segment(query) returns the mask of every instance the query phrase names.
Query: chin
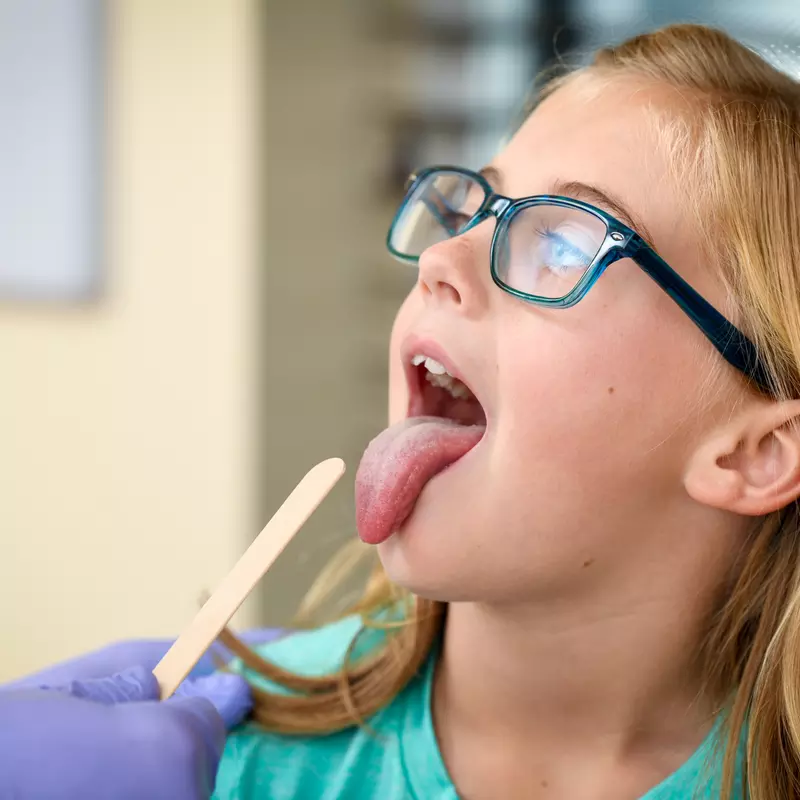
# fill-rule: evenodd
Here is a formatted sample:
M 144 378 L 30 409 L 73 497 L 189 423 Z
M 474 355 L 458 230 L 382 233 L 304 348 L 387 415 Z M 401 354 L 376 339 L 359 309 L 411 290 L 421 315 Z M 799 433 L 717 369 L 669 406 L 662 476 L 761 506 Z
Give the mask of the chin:
M 460 579 L 458 575 L 444 575 L 420 568 L 415 564 L 404 558 L 403 554 L 395 551 L 385 557 L 382 552 L 380 556 L 385 572 L 392 583 L 416 596 L 427 600 L 445 603 L 477 601 L 481 599 L 474 591 L 469 592 L 465 590 L 465 581 Z
M 379 557 L 386 573 L 392 582 L 423 598 L 444 602 L 472 601 L 481 600 L 481 591 L 491 572 L 479 548 L 464 546 L 468 542 L 482 541 L 485 535 L 475 521 L 466 519 L 463 505 L 451 513 L 440 503 L 427 502 L 423 492 L 414 511 L 399 530 L 384 542 L 377 546 Z
M 507 516 L 492 513 L 491 507 L 454 510 L 451 506 L 422 497 L 414 511 L 399 531 L 377 547 L 379 557 L 388 578 L 395 584 L 418 596 L 432 601 L 472 603 L 499 606 L 548 603 L 576 592 L 583 593 L 595 579 L 598 570 L 587 570 L 585 564 L 595 562 L 596 551 L 589 542 L 566 547 L 563 538 L 544 535 L 530 519 L 520 526 Z M 495 519 L 495 525 L 488 524 L 485 519 Z M 496 531 L 504 531 L 502 542 Z

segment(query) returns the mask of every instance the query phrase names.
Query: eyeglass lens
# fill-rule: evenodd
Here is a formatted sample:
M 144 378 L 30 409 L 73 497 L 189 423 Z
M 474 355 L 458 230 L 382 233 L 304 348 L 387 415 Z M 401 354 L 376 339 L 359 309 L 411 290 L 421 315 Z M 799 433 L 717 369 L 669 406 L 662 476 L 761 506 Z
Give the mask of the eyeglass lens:
M 607 229 L 604 221 L 590 212 L 577 208 L 549 203 L 538 203 L 519 208 L 502 228 L 496 248 L 494 265 L 498 278 L 511 289 L 530 295 L 554 299 L 563 298 L 576 286 L 596 257 L 606 237 Z M 390 246 L 401 255 L 418 258 L 425 249 L 460 234 L 469 226 L 487 196 L 479 181 L 459 173 L 442 171 L 430 174 L 411 189 L 391 231 Z

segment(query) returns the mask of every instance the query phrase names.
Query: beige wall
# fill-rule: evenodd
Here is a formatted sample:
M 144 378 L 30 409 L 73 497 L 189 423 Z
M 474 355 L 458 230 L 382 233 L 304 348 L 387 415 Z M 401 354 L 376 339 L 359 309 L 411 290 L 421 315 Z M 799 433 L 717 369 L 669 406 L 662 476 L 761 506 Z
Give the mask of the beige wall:
M 413 281 L 413 272 L 390 261 L 383 242 L 393 211 L 385 184 L 391 141 L 386 132 L 386 112 L 390 67 L 387 49 L 378 36 L 381 9 L 366 0 L 267 0 L 264 80 L 268 111 L 266 118 L 265 247 L 267 278 L 264 351 L 263 481 L 258 500 L 265 516 L 292 488 L 296 475 L 318 460 L 335 454 L 347 460 L 348 473 L 294 541 L 263 585 L 264 615 L 270 623 L 286 622 L 318 572 L 343 543 L 355 537 L 353 479 L 366 443 L 385 425 L 387 402 L 387 357 L 390 328 L 397 307 Z
M 106 293 L 94 304 L 81 308 L 0 307 L 0 643 L 0 680 L 118 637 L 174 633 L 192 616 L 200 591 L 215 586 L 261 524 L 254 482 L 259 300 L 258 261 L 254 246 L 257 29 L 249 0 L 120 0 L 113 7 L 110 45 L 109 249 Z M 258 616 L 253 604 L 239 621 L 250 622 Z

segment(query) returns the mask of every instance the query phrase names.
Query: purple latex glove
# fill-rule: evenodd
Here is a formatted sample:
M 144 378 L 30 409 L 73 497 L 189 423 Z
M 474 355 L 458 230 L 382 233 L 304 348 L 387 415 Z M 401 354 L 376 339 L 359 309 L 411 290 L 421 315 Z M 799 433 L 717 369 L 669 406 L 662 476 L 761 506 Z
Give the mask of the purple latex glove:
M 52 685 L 64 684 L 74 680 L 87 680 L 109 676 L 133 666 L 142 666 L 151 672 L 172 644 L 171 639 L 122 641 L 50 667 L 34 674 L 15 681 L 2 688 L 37 688 L 43 684 Z M 238 636 L 246 643 L 254 646 L 274 640 L 285 634 L 280 628 L 255 629 Z M 195 678 L 213 673 L 217 668 L 210 650 L 204 655 L 188 677 Z M 217 645 L 214 652 L 227 661 L 229 654 Z
M 171 644 L 169 640 L 123 642 L 55 666 L 0 688 L 0 798 L 19 800 L 96 798 L 194 800 L 210 797 L 227 729 L 241 721 L 251 706 L 249 689 L 241 677 L 219 673 L 211 675 L 216 665 L 207 655 L 189 677 L 207 676 L 184 682 L 174 697 L 164 703 L 158 702 L 159 692 L 152 670 Z M 242 636 L 251 645 L 280 637 L 280 630 L 258 630 Z
M 138 666 L 111 677 L 70 683 L 63 687 L 7 689 L 0 691 L 0 797 L 18 800 L 108 798 L 119 800 L 207 800 L 211 794 L 228 727 L 242 720 L 252 702 L 247 684 L 240 676 L 219 673 L 184 684 L 174 698 L 158 703 L 159 688 L 151 671 Z

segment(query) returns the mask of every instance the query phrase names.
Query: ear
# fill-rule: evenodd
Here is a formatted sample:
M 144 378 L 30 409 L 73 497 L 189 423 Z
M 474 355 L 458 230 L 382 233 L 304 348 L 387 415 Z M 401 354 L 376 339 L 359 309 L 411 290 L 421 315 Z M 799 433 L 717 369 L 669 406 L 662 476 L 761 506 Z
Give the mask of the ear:
M 689 495 L 698 502 L 746 516 L 761 516 L 784 507 L 800 497 L 800 400 L 754 404 L 711 436 L 693 453 L 684 477 L 684 485 Z

